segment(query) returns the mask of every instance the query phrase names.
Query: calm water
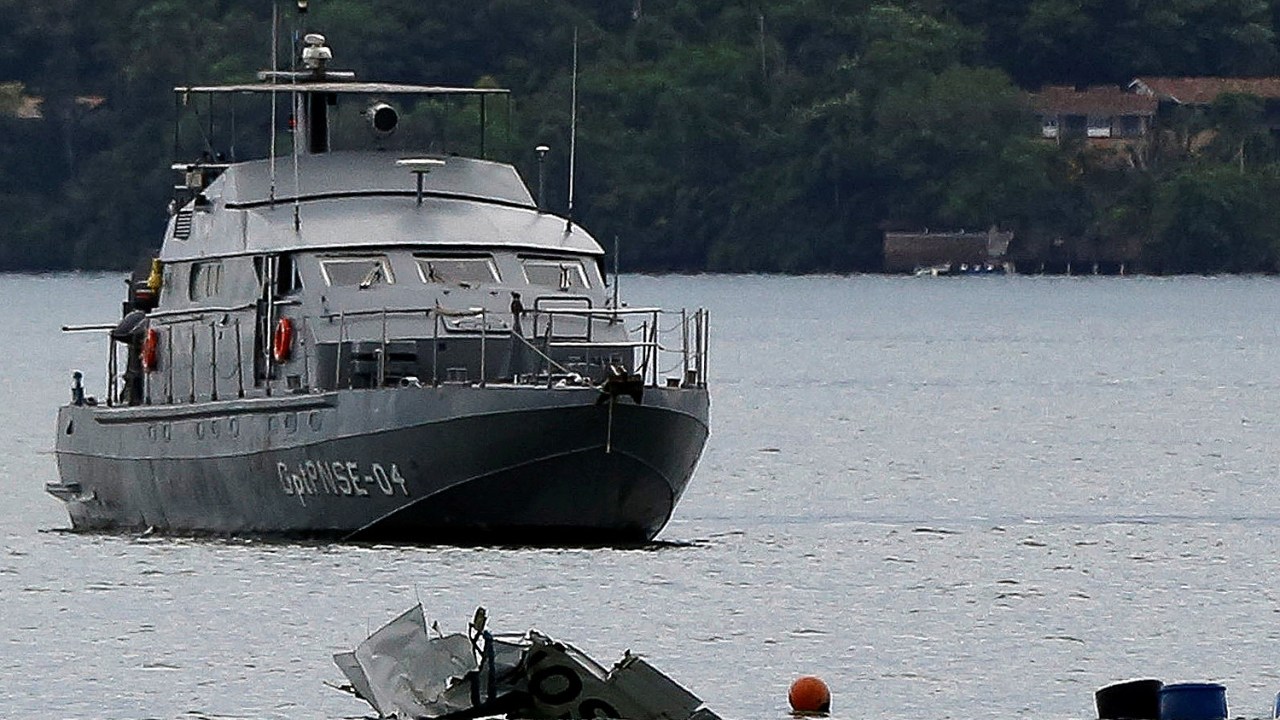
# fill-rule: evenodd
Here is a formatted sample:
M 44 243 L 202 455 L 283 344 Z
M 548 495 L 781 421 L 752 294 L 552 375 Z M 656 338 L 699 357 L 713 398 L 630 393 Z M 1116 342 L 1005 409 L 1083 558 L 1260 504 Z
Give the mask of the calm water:
M 1135 676 L 1226 683 L 1232 716 L 1267 717 L 1280 681 L 1274 654 L 1280 637 L 1280 450 L 1280 281 L 1271 279 L 817 278 L 704 277 L 624 278 L 623 292 L 634 304 L 705 305 L 713 309 L 713 437 L 687 496 L 661 538 L 679 545 L 644 551 L 563 551 L 262 545 L 67 535 L 63 509 L 40 488 L 55 475 L 52 446 L 55 407 L 67 397 L 70 370 L 84 368 L 99 393 L 105 343 L 93 337 L 59 335 L 58 324 L 114 318 L 124 283 L 118 276 L 0 277 L 0 319 L 12 351 L 1 365 L 0 444 L 0 717 L 328 718 L 364 716 L 368 707 L 324 686 L 342 679 L 329 658 L 419 599 L 444 628 L 460 630 L 477 605 L 487 606 L 494 628 L 518 631 L 534 626 L 611 663 L 627 648 L 644 654 L 730 720 L 785 718 L 787 686 L 797 674 L 819 673 L 832 688 L 837 718 L 1093 718 L 1092 693 L 1100 685 Z

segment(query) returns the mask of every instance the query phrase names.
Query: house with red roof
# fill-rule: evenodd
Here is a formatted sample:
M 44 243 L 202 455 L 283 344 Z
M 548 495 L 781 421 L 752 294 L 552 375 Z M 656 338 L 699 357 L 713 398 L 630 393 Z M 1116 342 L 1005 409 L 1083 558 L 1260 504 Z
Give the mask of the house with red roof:
M 1238 78 L 1198 77 L 1140 77 L 1131 81 L 1127 87 L 1131 93 L 1155 98 L 1159 101 L 1183 105 L 1209 105 L 1222 94 L 1245 94 L 1255 96 L 1266 101 L 1280 101 L 1280 77 Z
M 1141 140 L 1153 129 L 1159 103 L 1155 97 L 1131 92 L 1117 86 L 1095 86 L 1084 88 L 1065 86 L 1048 86 L 1031 95 L 1031 105 L 1040 122 L 1041 136 L 1059 142 L 1075 139 L 1083 140 L 1092 145 L 1131 144 Z
M 1262 100 L 1264 110 L 1263 121 L 1272 132 L 1280 131 L 1280 77 L 1236 78 L 1206 77 L 1139 77 L 1130 82 L 1127 89 L 1133 94 L 1153 98 L 1159 103 L 1162 112 L 1175 107 L 1206 107 L 1214 103 L 1219 97 L 1229 94 L 1249 95 Z

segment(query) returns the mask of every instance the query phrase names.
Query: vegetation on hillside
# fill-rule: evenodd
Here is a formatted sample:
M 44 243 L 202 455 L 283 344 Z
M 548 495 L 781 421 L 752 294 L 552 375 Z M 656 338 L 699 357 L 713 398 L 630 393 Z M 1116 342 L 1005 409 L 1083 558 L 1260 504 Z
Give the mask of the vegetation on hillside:
M 494 83 L 514 90 L 516 120 L 503 150 L 536 183 L 535 145 L 552 145 L 547 171 L 549 207 L 565 207 L 573 33 L 580 35 L 580 132 L 575 215 L 607 245 L 619 240 L 624 270 L 805 271 L 878 270 L 883 227 L 1012 228 L 1022 253 L 1085 252 L 1138 258 L 1146 269 L 1165 272 L 1268 271 L 1280 270 L 1280 165 L 1257 98 L 1225 96 L 1207 110 L 1191 112 L 1135 168 L 1104 161 L 1077 145 L 1041 141 L 1023 91 L 1045 84 L 1124 83 L 1136 75 L 1280 75 L 1280 0 L 488 0 L 428 4 L 414 0 L 312 0 L 306 26 L 326 33 L 341 65 L 367 78 L 448 84 Z M 174 84 L 249 79 L 270 60 L 270 4 L 248 0 L 111 0 L 86 8 L 74 0 L 0 3 L 0 269 L 125 267 L 157 245 L 169 194 Z M 1178 132 L 1216 129 L 1209 146 L 1193 154 L 1177 141 Z M 41 97 L 40 119 L 16 117 L 25 97 Z

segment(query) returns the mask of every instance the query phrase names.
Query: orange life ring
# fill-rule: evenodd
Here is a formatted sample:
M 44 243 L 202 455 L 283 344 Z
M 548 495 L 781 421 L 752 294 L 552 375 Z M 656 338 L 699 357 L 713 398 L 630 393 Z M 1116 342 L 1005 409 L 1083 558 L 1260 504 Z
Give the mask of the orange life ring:
M 143 369 L 147 372 L 154 372 L 158 367 L 158 352 L 159 332 L 154 328 L 148 328 L 140 353 Z
M 283 317 L 278 320 L 273 339 L 273 358 L 275 362 L 282 363 L 288 360 L 291 354 L 293 339 L 293 323 L 288 317 Z

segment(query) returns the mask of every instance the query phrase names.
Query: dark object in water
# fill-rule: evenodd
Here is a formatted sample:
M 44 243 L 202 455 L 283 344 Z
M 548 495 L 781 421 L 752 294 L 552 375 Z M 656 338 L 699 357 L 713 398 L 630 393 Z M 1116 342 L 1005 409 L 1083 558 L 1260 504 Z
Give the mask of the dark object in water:
M 1160 720 L 1160 692 L 1163 685 L 1162 681 L 1154 679 L 1140 679 L 1118 683 L 1101 688 L 1094 694 L 1099 720 Z
M 1184 683 L 1166 685 L 1159 690 L 1159 720 L 1225 720 L 1228 716 L 1225 686 L 1219 684 L 1209 683 Z

